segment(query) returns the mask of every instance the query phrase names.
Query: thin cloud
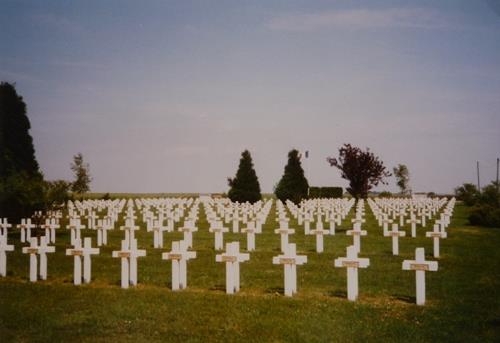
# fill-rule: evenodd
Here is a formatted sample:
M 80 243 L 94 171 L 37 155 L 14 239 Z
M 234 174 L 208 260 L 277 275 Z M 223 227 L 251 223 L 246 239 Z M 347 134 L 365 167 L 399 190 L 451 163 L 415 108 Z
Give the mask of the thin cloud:
M 305 32 L 331 28 L 355 29 L 394 28 L 392 27 L 407 28 L 432 29 L 439 28 L 449 28 L 453 26 L 447 18 L 432 10 L 415 8 L 414 9 L 394 8 L 388 9 L 365 9 L 333 10 L 319 13 L 289 14 L 278 16 L 272 19 L 266 26 L 272 30 L 281 31 Z

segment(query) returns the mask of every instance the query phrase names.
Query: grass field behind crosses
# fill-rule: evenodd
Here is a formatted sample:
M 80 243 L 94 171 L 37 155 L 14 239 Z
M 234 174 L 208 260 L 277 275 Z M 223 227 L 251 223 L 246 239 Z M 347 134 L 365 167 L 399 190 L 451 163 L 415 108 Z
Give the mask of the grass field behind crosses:
M 315 236 L 306 236 L 293 219 L 289 226 L 299 231 L 290 237 L 290 243 L 297 243 L 297 252 L 308 256 L 308 263 L 298 267 L 298 294 L 291 298 L 283 297 L 283 266 L 272 265 L 272 257 L 280 253 L 280 237 L 276 234 L 275 209 L 274 204 L 262 233 L 256 236 L 256 251 L 251 253 L 250 261 L 241 264 L 241 291 L 234 295 L 225 295 L 225 264 L 215 262 L 214 235 L 209 233 L 204 211 L 200 210 L 199 231 L 193 235 L 193 247 L 198 257 L 188 263 L 188 287 L 185 291 L 170 291 L 171 262 L 161 260 L 161 252 L 170 251 L 172 241 L 182 239 L 182 233 L 164 233 L 164 249 L 152 249 L 153 234 L 146 232 L 144 223 L 138 222 L 142 229 L 136 233 L 139 247 L 147 250 L 147 257 L 138 260 L 138 286 L 126 290 L 120 289 L 120 260 L 111 257 L 111 251 L 118 249 L 124 233 L 117 229 L 121 220 L 110 233 L 108 246 L 101 248 L 100 255 L 92 257 L 92 284 L 73 286 L 73 258 L 64 254 L 69 245 L 69 231 L 60 228 L 57 233 L 56 254 L 48 254 L 48 281 L 28 282 L 29 256 L 22 254 L 18 233 L 9 233 L 9 244 L 15 244 L 15 251 L 8 254 L 8 277 L 0 279 L 0 342 L 33 341 L 205 341 L 299 341 L 304 342 L 327 341 L 462 341 L 471 342 L 500 341 L 500 230 L 466 226 L 466 208 L 457 205 L 448 233 L 448 239 L 442 240 L 438 272 L 427 272 L 427 304 L 423 308 L 415 305 L 415 273 L 401 270 L 402 259 L 414 259 L 415 247 L 425 247 L 427 259 L 432 260 L 432 240 L 423 234 L 433 226 L 431 221 L 425 229 L 418 228 L 418 238 L 400 238 L 400 256 L 392 257 L 390 237 L 384 237 L 368 207 L 364 228 L 369 235 L 362 238 L 361 257 L 370 257 L 370 267 L 359 271 L 360 298 L 355 304 L 346 300 L 346 269 L 333 267 L 333 259 L 344 255 L 353 238 L 345 235 L 353 210 L 333 236 L 325 236 L 325 253 L 315 253 Z M 246 247 L 246 234 L 224 234 L 224 242 L 239 240 L 243 252 Z M 95 231 L 83 230 L 83 237 L 91 236 L 96 246 Z

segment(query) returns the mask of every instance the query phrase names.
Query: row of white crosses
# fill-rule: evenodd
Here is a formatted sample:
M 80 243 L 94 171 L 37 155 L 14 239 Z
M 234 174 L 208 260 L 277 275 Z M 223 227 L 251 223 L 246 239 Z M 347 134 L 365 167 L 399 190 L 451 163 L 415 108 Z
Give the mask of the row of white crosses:
M 215 250 L 222 250 L 224 246 L 223 239 L 223 234 L 229 232 L 229 228 L 224 226 L 224 222 L 228 223 L 233 222 L 233 232 L 238 232 L 245 233 L 247 237 L 247 251 L 255 251 L 255 235 L 262 232 L 262 225 L 266 220 L 272 204 L 272 200 L 268 200 L 264 202 L 260 201 L 252 205 L 245 203 L 244 204 L 234 203 L 227 199 L 210 199 L 203 202 L 207 218 L 210 225 L 209 232 L 214 233 L 214 246 Z M 246 227 L 239 229 L 239 223 L 240 218 Z M 241 217 L 237 214 L 241 212 L 243 215 Z
M 361 236 L 367 236 L 367 231 L 361 229 L 361 225 L 365 222 L 364 215 L 365 215 L 364 208 L 364 202 L 362 199 L 357 202 L 354 217 L 351 221 L 353 225 L 352 229 L 346 231 L 346 234 L 353 237 L 353 245 L 357 253 L 361 253 Z
M 354 205 L 354 200 L 340 199 L 316 199 L 303 201 L 299 207 L 288 200 L 285 207 L 281 201 L 277 201 L 276 215 L 279 226 L 275 233 L 281 234 L 281 249 L 284 250 L 288 242 L 288 235 L 296 232 L 289 228 L 288 224 L 290 220 L 287 215 L 286 207 L 297 221 L 299 226 L 304 224 L 304 233 L 307 235 L 316 235 L 316 252 L 321 253 L 324 249 L 324 235 L 335 235 L 335 229 L 346 216 L 350 209 Z M 323 217 L 329 224 L 329 229 L 325 229 L 323 222 Z M 311 230 L 311 223 L 315 223 L 315 228 Z
M 416 238 L 416 224 L 421 223 L 424 228 L 426 224 L 424 218 L 431 219 L 444 205 L 444 209 L 439 219 L 435 221 L 433 231 L 426 232 L 426 237 L 433 237 L 434 257 L 440 257 L 439 247 L 440 239 L 447 237 L 446 228 L 449 225 L 455 202 L 455 197 L 448 202 L 444 199 L 424 199 L 412 200 L 395 198 L 397 199 L 382 199 L 368 200 L 371 209 L 379 223 L 383 228 L 383 235 L 392 238 L 392 251 L 393 255 L 399 255 L 399 238 L 406 236 L 406 232 L 400 229 L 406 207 L 410 207 L 410 219 L 406 222 L 411 225 L 411 236 Z M 394 222 L 394 219 L 389 219 L 388 211 L 389 212 L 399 213 L 400 217 L 400 224 Z M 418 211 L 422 216 L 422 221 L 417 220 L 412 211 Z M 388 231 L 388 224 L 392 224 L 392 229 Z

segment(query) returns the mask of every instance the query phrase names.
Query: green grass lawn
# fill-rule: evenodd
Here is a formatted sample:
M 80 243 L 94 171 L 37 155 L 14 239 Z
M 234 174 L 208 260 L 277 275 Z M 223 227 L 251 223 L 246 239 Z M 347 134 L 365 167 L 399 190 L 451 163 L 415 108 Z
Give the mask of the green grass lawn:
M 391 238 L 383 237 L 369 209 L 364 229 L 368 230 L 368 236 L 362 238 L 362 257 L 370 257 L 370 267 L 359 272 L 360 298 L 355 304 L 346 300 L 346 269 L 333 267 L 333 259 L 344 255 L 353 238 L 345 235 L 349 216 L 334 236 L 325 236 L 325 253 L 315 253 L 315 236 L 304 236 L 301 230 L 290 238 L 301 254 L 307 254 L 309 263 L 298 267 L 298 294 L 292 298 L 283 297 L 283 266 L 272 265 L 272 257 L 279 254 L 280 239 L 273 231 L 276 225 L 273 206 L 262 234 L 256 236 L 256 251 L 251 253 L 251 261 L 241 264 L 241 292 L 234 295 L 225 295 L 225 264 L 215 262 L 214 237 L 209 233 L 203 210 L 193 240 L 198 257 L 188 263 L 188 287 L 185 291 L 170 291 L 171 262 L 161 260 L 161 252 L 170 250 L 171 241 L 181 239 L 182 233 L 165 233 L 165 249 L 152 249 L 153 235 L 144 229 L 137 233 L 140 248 L 147 248 L 147 257 L 138 260 L 139 286 L 126 290 L 120 289 L 120 260 L 111 257 L 111 251 L 118 248 L 124 233 L 116 229 L 110 234 L 108 247 L 101 247 L 101 254 L 92 258 L 92 284 L 75 287 L 72 283 L 73 258 L 64 255 L 69 245 L 69 231 L 58 230 L 55 254 L 48 254 L 48 281 L 28 282 L 29 257 L 21 253 L 19 234 L 9 234 L 9 243 L 15 243 L 15 252 L 8 253 L 8 276 L 0 279 L 0 342 L 25 341 L 220 341 L 296 341 L 301 342 L 330 341 L 398 341 L 458 341 L 471 342 L 500 341 L 500 230 L 466 226 L 466 208 L 457 206 L 446 240 L 442 241 L 438 272 L 427 272 L 427 304 L 423 308 L 415 305 L 415 273 L 401 270 L 402 259 L 413 259 L 416 247 L 425 247 L 427 258 L 432 260 L 432 241 L 419 229 L 417 238 L 404 237 L 400 241 L 400 256 L 394 257 L 391 252 Z M 242 248 L 246 248 L 246 235 L 233 233 L 224 235 L 225 242 L 239 240 Z M 95 231 L 84 230 L 84 236 L 92 236 L 95 245 Z M 292 221 L 289 226 L 296 228 L 296 223 Z

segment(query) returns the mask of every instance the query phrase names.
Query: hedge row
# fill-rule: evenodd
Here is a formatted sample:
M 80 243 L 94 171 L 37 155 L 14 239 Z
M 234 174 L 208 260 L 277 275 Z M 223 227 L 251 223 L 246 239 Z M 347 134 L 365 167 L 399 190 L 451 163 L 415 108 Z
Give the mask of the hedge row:
M 309 198 L 338 198 L 342 197 L 343 193 L 343 191 L 342 187 L 310 187 L 309 190 Z

